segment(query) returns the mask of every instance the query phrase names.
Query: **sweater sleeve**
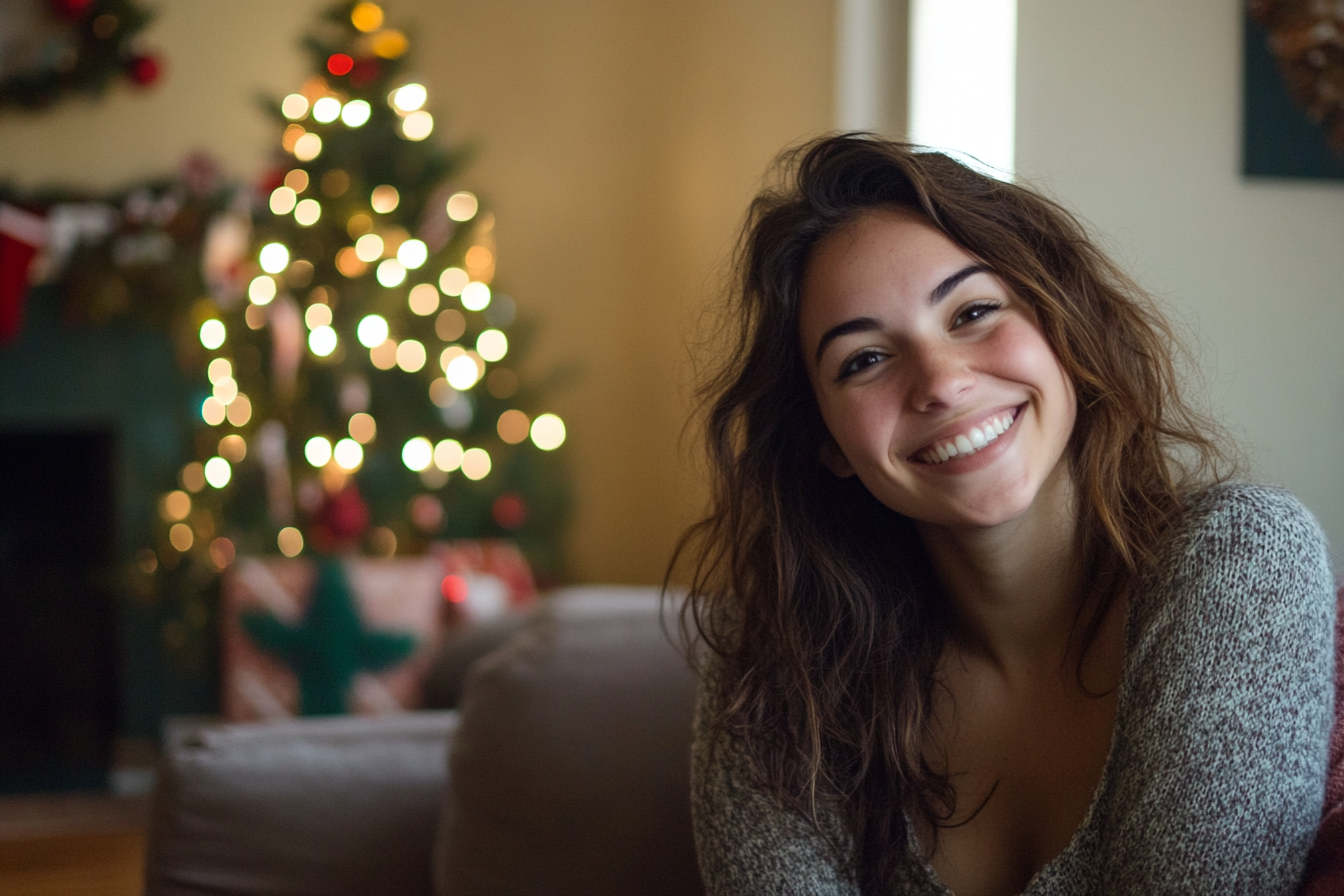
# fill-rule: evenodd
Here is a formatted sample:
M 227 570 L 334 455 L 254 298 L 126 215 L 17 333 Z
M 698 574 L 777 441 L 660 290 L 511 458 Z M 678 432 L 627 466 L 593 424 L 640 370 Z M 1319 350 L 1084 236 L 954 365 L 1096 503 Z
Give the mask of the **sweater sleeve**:
M 822 820 L 830 836 L 825 836 L 806 819 L 785 806 L 760 780 L 740 739 L 725 735 L 712 724 L 716 675 L 712 670 L 698 698 L 692 754 L 692 813 L 697 851 L 708 896 L 744 896 L 757 894 L 811 896 L 859 896 L 851 862 L 852 851 L 835 846 L 846 841 L 834 816 Z
M 1112 893 L 1294 894 L 1320 817 L 1333 706 L 1333 578 L 1323 535 L 1312 515 L 1285 491 L 1237 484 L 1212 489 L 1195 502 L 1171 545 L 1162 575 L 1131 606 L 1130 627 L 1141 627 L 1132 639 L 1112 753 L 1116 777 L 1110 789 L 1099 880 L 1111 882 Z

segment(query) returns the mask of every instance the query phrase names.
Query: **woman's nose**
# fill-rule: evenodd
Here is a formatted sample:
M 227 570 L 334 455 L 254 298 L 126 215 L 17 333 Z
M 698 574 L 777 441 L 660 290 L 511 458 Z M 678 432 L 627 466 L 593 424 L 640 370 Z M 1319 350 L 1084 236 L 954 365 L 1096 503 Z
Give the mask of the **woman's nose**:
M 968 393 L 976 382 L 976 375 L 956 346 L 924 346 L 910 355 L 909 399 L 914 410 L 922 412 L 956 405 L 959 399 Z

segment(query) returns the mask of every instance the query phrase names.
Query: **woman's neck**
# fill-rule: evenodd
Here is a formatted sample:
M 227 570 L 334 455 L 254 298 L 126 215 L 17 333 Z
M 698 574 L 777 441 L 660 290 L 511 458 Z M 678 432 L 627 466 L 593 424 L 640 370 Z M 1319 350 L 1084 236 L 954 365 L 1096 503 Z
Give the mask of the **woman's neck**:
M 1077 501 L 1067 463 L 1061 463 L 1042 487 L 1031 507 L 1023 515 L 993 528 L 955 528 L 920 525 L 921 536 L 952 609 L 951 638 L 962 652 L 982 657 L 1006 674 L 1039 667 L 1043 661 L 1058 663 L 1068 655 L 1084 582 L 1077 549 Z

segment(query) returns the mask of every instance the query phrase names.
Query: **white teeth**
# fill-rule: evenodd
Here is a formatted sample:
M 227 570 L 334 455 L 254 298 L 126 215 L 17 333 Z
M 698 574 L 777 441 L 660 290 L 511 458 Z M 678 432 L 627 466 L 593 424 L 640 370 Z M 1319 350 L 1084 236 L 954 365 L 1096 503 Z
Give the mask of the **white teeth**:
M 988 445 L 1009 429 L 1015 421 L 1016 411 L 1011 411 L 977 426 L 972 426 L 966 433 L 957 435 L 951 440 L 934 445 L 919 453 L 919 459 L 925 463 L 938 464 L 959 456 L 974 454 Z

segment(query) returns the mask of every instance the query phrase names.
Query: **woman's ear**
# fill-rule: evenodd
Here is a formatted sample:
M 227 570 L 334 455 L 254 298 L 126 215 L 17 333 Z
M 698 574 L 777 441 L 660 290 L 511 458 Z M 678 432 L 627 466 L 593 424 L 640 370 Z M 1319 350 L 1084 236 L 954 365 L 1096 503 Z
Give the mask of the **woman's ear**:
M 845 478 L 854 475 L 854 471 L 841 450 L 834 440 L 828 437 L 823 441 L 819 451 L 820 462 L 834 475 L 839 478 Z

